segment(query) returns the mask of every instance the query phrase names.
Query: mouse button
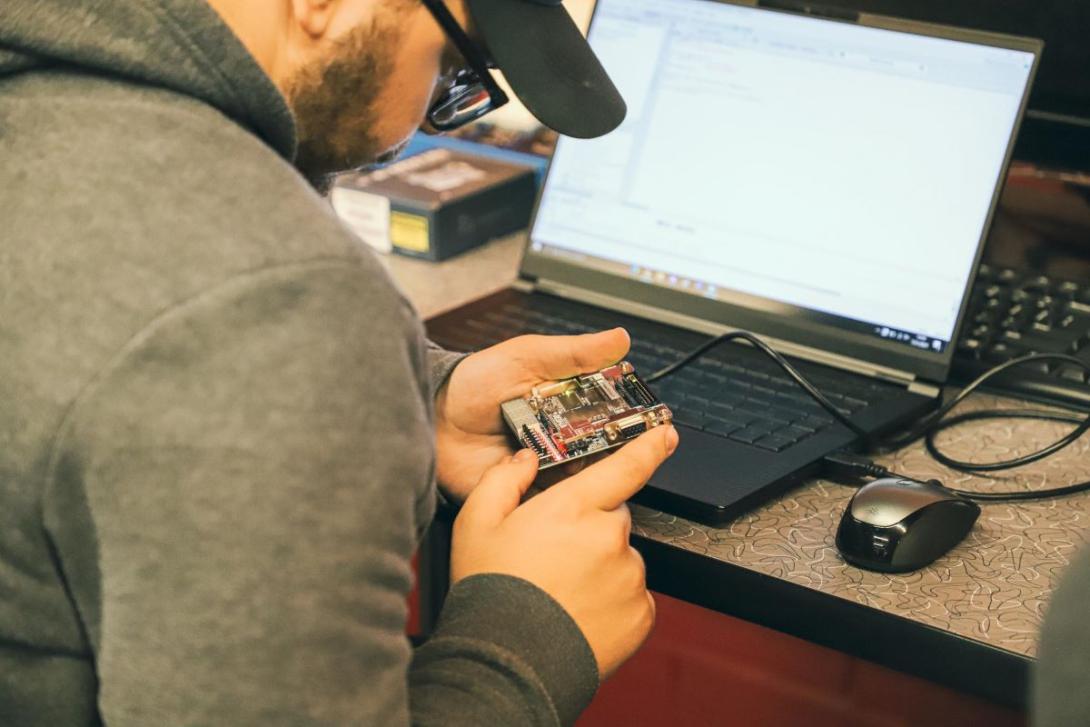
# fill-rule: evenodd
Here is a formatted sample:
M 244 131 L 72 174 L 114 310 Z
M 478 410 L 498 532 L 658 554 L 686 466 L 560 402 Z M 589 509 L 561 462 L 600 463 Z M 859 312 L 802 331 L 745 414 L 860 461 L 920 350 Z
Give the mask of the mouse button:
M 851 515 L 858 520 L 879 527 L 889 527 L 904 520 L 913 513 L 936 501 L 936 494 L 934 490 L 913 484 L 900 484 L 892 485 L 883 483 L 869 490 L 870 485 L 862 487 L 851 502 Z
M 892 560 L 895 566 L 915 569 L 929 564 L 945 554 L 964 539 L 976 521 L 980 509 L 974 503 L 950 500 L 933 503 L 912 516 L 907 525 L 904 535 L 897 544 Z

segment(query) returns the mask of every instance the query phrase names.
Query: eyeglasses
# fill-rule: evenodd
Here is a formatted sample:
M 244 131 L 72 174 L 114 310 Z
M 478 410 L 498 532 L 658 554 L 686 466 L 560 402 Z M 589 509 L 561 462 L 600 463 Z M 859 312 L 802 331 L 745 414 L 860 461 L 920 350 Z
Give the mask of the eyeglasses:
M 461 27 L 447 8 L 442 0 L 423 0 L 424 4 L 469 66 L 457 72 L 447 88 L 443 91 L 427 113 L 427 121 L 436 131 L 450 131 L 461 127 L 506 104 L 509 99 L 496 82 L 489 69 L 495 67 Z

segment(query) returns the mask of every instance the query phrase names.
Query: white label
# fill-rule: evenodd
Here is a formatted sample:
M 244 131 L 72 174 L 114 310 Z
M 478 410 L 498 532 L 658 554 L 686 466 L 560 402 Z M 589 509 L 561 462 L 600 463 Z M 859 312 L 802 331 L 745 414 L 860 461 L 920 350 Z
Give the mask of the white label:
M 331 194 L 331 202 L 334 209 L 344 222 L 367 244 L 379 252 L 388 253 L 392 248 L 390 237 L 390 200 L 383 196 L 335 186 Z

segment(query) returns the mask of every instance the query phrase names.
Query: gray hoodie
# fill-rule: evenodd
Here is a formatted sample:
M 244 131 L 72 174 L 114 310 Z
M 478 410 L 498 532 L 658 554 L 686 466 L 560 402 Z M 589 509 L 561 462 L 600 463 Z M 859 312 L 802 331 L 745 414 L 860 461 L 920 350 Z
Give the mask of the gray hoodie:
M 0 725 L 552 724 L 572 722 L 598 686 L 593 655 L 572 619 L 546 594 L 522 580 L 494 575 L 470 578 L 453 588 L 436 634 L 414 655 L 404 635 L 413 551 L 434 510 L 432 400 L 457 359 L 428 345 L 412 307 L 291 166 L 295 141 L 292 115 L 277 89 L 204 0 L 1 0 L 0 5 Z

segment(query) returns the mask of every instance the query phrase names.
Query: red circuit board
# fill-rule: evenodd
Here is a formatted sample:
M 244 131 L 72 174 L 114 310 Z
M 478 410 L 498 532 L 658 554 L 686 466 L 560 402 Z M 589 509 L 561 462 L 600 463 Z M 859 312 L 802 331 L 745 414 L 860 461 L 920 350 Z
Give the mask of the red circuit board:
M 522 447 L 532 448 L 538 455 L 541 468 L 546 468 L 620 445 L 650 428 L 670 422 L 673 415 L 639 377 L 630 363 L 622 362 L 595 373 L 535 387 L 529 396 L 504 403 L 501 408 L 504 418 Z

